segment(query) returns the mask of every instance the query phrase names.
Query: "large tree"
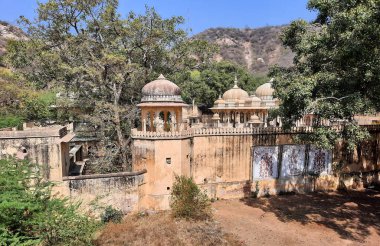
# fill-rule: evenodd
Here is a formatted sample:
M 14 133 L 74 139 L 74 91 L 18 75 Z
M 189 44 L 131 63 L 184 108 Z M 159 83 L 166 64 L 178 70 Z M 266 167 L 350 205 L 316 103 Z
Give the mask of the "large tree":
M 339 137 L 348 141 L 351 147 L 356 143 L 368 136 L 367 132 L 358 126 L 354 119 L 354 115 L 377 112 L 380 108 L 380 43 L 378 39 L 380 35 L 380 1 L 376 0 L 311 0 L 307 3 L 309 9 L 317 12 L 317 19 L 311 23 L 301 20 L 294 21 L 284 32 L 282 38 L 283 43 L 295 53 L 294 66 L 290 68 L 274 68 L 271 75 L 275 77 L 274 85 L 277 96 L 283 101 L 279 111 L 283 118 L 285 125 L 289 126 L 305 114 L 314 113 L 320 119 L 327 119 L 333 122 L 343 122 L 346 128 L 341 132 L 335 132 L 328 128 L 322 126 L 320 121 L 316 121 L 316 133 L 311 137 L 321 146 L 331 146 Z
M 195 100 L 195 103 L 207 107 L 212 107 L 215 100 L 226 91 L 234 86 L 235 75 L 238 80 L 238 85 L 243 89 L 252 94 L 258 86 L 268 81 L 267 77 L 263 76 L 255 76 L 250 73 L 245 68 L 227 61 L 222 61 L 209 64 L 193 70 L 185 71 L 176 74 L 176 80 L 181 86 L 183 99 L 188 103 L 192 103 L 192 100 Z
M 152 8 L 147 8 L 145 14 L 137 15 L 132 12 L 125 18 L 121 17 L 117 10 L 118 6 L 118 0 L 49 0 L 45 3 L 40 3 L 37 11 L 38 16 L 33 22 L 22 17 L 22 22 L 25 26 L 30 39 L 26 41 L 18 41 L 11 44 L 8 60 L 12 67 L 23 73 L 28 80 L 41 87 L 57 87 L 71 93 L 71 98 L 77 99 L 81 106 L 90 106 L 91 110 L 86 119 L 93 122 L 99 127 L 108 146 L 113 146 L 111 153 L 114 153 L 112 160 L 106 160 L 117 164 L 122 164 L 124 170 L 128 169 L 127 163 L 128 133 L 129 128 L 133 126 L 137 113 L 135 103 L 139 101 L 141 88 L 147 81 L 152 80 L 160 73 L 164 73 L 169 78 L 174 73 L 186 68 L 195 68 L 197 65 L 208 61 L 212 54 L 206 43 L 201 41 L 189 40 L 185 31 L 179 27 L 183 22 L 183 17 L 161 18 Z

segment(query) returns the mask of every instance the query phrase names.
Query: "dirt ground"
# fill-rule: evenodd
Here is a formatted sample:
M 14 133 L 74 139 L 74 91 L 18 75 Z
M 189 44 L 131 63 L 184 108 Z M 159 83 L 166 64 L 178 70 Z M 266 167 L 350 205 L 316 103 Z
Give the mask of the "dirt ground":
M 148 214 L 142 216 L 138 214 L 133 214 L 126 216 L 122 222 L 117 224 L 109 223 L 99 232 L 94 243 L 97 246 L 180 246 L 238 246 L 246 245 L 233 234 L 223 232 L 219 224 L 213 220 L 198 221 L 181 219 L 174 219 L 168 211 L 163 212 Z
M 352 191 L 341 193 L 316 193 L 301 195 L 286 195 L 263 198 L 235 200 L 226 200 L 218 201 L 213 204 L 215 211 L 215 218 L 225 232 L 234 234 L 247 245 L 376 245 L 380 245 L 380 192 L 374 191 Z

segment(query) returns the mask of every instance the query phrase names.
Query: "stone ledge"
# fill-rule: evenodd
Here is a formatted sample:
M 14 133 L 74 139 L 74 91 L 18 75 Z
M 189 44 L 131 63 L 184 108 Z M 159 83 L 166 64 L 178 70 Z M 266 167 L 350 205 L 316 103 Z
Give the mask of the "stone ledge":
M 79 176 L 67 176 L 63 177 L 63 181 L 77 180 L 92 179 L 107 178 L 118 177 L 133 176 L 137 176 L 146 173 L 147 171 L 145 168 L 144 170 L 133 172 L 122 172 L 118 173 L 100 174 L 83 175 Z
M 66 127 L 49 127 L 45 128 L 35 128 L 26 130 L 14 131 L 0 131 L 0 139 L 10 139 L 29 138 L 39 138 L 56 137 L 61 138 L 67 135 L 67 131 Z

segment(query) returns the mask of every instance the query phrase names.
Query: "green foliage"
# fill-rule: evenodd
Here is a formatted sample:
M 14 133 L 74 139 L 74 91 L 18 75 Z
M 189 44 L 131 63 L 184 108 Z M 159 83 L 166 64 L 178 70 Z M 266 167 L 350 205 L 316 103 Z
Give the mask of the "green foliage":
M 107 206 L 104 211 L 105 212 L 101 214 L 101 221 L 104 223 L 112 222 L 115 223 L 120 223 L 123 217 L 123 212 L 120 210 L 116 209 L 111 206 Z
M 55 94 L 52 92 L 43 92 L 45 91 L 37 93 L 31 94 L 31 93 L 23 96 L 22 107 L 22 113 L 26 120 L 31 121 L 37 121 L 44 122 L 42 121 L 52 120 L 56 118 L 56 110 L 50 107 L 55 104 Z
M 50 106 L 55 104 L 55 93 L 50 90 L 38 90 L 33 86 L 26 82 L 24 78 L 14 73 L 10 70 L 6 68 L 0 68 L 0 86 L 3 90 L 0 90 L 0 103 L 2 106 L 0 109 L 0 128 L 7 127 L 20 126 L 22 120 L 41 122 L 56 119 L 56 115 L 55 110 Z
M 191 103 L 194 98 L 197 104 L 204 105 L 208 107 L 212 107 L 215 100 L 227 90 L 232 88 L 233 86 L 235 75 L 238 79 L 238 85 L 243 89 L 249 92 L 253 93 L 257 87 L 267 81 L 267 77 L 256 77 L 249 73 L 246 69 L 231 63 L 224 61 L 209 64 L 209 65 L 200 67 L 199 69 L 176 73 L 174 80 L 181 86 L 183 99 L 188 103 Z
M 49 0 L 38 5 L 37 17 L 33 22 L 21 17 L 20 23 L 24 25 L 30 39 L 12 42 L 7 50 L 6 63 L 20 73 L 29 81 L 39 88 L 57 88 L 75 96 L 69 99 L 80 107 L 67 107 L 67 110 L 78 111 L 85 109 L 81 118 L 97 125 L 106 146 L 111 145 L 117 147 L 117 152 L 111 162 L 117 162 L 124 170 L 128 170 L 128 142 L 125 138 L 128 134 L 128 129 L 136 126 L 138 115 L 135 104 L 139 102 L 141 95 L 141 89 L 145 83 L 154 79 L 162 72 L 169 78 L 176 72 L 195 68 L 200 64 L 206 63 L 211 59 L 214 48 L 208 45 L 206 41 L 188 40 L 186 33 L 180 26 L 184 21 L 182 17 L 163 18 L 152 8 L 147 7 L 145 13 L 139 15 L 132 12 L 124 19 L 118 12 L 119 5 L 117 0 L 99 0 L 91 1 L 75 0 L 69 1 Z M 28 114 L 28 118 L 45 118 L 50 114 L 43 103 L 33 101 L 27 104 L 31 107 L 32 116 Z M 87 106 L 91 104 L 91 111 L 87 112 Z M 35 114 L 42 111 L 42 115 Z
M 17 161 L 12 159 L 0 161 L 0 245 L 91 245 L 92 235 L 97 228 L 97 223 L 87 216 L 83 215 L 78 212 L 78 205 L 72 204 L 66 200 L 52 196 L 51 191 L 51 183 L 44 181 L 41 177 L 41 170 L 39 166 L 25 161 Z
M 354 115 L 380 112 L 380 64 L 378 58 L 380 54 L 380 43 L 375 41 L 380 34 L 379 22 L 380 18 L 380 2 L 376 0 L 361 1 L 357 0 L 344 1 L 330 0 L 309 0 L 308 7 L 318 13 L 317 19 L 311 24 L 301 20 L 294 21 L 285 31 L 282 36 L 283 44 L 291 49 L 295 54 L 294 62 L 295 66 L 291 68 L 274 68 L 270 75 L 276 78 L 274 85 L 277 96 L 281 101 L 280 113 L 286 126 L 291 126 L 294 122 L 305 114 L 312 113 L 318 117 L 317 128 L 323 118 L 333 123 L 342 121 L 347 127 L 342 134 L 334 134 L 323 128 L 318 129 L 312 141 L 321 141 L 321 145 L 332 144 L 339 138 L 346 140 L 351 147 L 368 134 L 358 127 L 354 119 Z
M 194 183 L 193 179 L 183 176 L 176 176 L 175 181 L 172 188 L 170 206 L 172 210 L 173 215 L 176 217 L 191 219 L 206 219 L 211 217 L 211 205 L 210 201 L 205 193 L 201 191 L 199 187 Z
M 22 117 L 18 116 L 11 115 L 7 115 L 1 116 L 0 114 L 0 129 L 3 128 L 17 127 L 17 128 L 21 127 L 24 119 Z

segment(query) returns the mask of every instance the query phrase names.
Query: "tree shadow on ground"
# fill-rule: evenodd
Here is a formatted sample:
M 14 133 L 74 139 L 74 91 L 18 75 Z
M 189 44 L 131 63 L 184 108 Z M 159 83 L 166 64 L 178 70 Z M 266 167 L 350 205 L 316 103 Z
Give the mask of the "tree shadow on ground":
M 289 195 L 275 196 L 267 198 L 246 198 L 242 200 L 249 206 L 261 209 L 266 212 L 271 212 L 275 214 L 280 221 L 285 222 L 297 221 L 303 224 L 314 223 L 324 226 L 333 230 L 339 234 L 341 238 L 360 242 L 364 242 L 366 238 L 371 233 L 370 228 L 372 227 L 376 233 L 380 235 L 380 192 L 373 190 L 368 190 L 364 191 L 335 192 L 331 193 L 312 193 L 300 195 Z

